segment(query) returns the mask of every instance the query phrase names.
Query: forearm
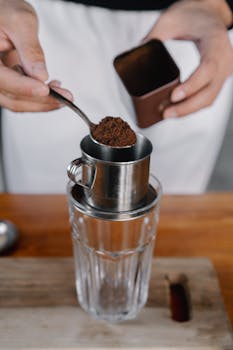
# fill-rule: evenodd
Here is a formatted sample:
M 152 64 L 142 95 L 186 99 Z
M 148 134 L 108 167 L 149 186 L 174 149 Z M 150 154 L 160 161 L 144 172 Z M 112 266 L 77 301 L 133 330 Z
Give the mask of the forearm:
M 233 0 L 198 0 L 206 2 L 207 6 L 215 12 L 222 18 L 223 22 L 227 28 L 231 26 L 232 26 L 233 20 L 233 11 L 232 13 L 233 5 Z

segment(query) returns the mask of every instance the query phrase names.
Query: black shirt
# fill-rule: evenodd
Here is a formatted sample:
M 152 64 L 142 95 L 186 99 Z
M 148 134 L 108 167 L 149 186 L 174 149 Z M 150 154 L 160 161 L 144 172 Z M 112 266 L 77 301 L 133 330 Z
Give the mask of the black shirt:
M 65 1 L 70 1 L 78 3 L 80 3 L 88 5 L 102 7 L 111 9 L 126 10 L 157 10 L 165 8 L 178 0 L 123 0 L 67 0 Z
M 132 10 L 157 10 L 164 9 L 177 1 L 179 0 L 64 0 L 66 1 L 70 1 L 84 4 L 93 6 L 97 6 L 111 9 Z M 233 12 L 233 0 L 226 0 L 230 7 Z

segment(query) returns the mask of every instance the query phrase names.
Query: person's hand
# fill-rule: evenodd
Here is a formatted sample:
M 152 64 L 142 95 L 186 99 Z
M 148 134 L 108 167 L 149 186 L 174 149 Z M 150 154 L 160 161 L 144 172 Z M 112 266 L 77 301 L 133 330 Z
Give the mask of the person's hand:
M 163 12 L 146 38 L 147 39 L 158 38 L 164 41 L 170 39 L 190 40 L 195 43 L 200 53 L 200 65 L 187 80 L 176 87 L 173 91 L 171 98 L 172 104 L 163 113 L 164 118 L 184 116 L 211 105 L 220 91 L 223 84 L 226 79 L 233 72 L 233 49 L 230 43 L 226 27 L 230 25 L 232 21 L 232 13 L 225 0 L 183 0 L 176 3 Z
M 36 14 L 33 8 L 26 1 L 20 0 L 0 0 L 0 106 L 16 112 L 26 112 L 47 111 L 56 109 L 61 107 L 62 105 L 52 97 L 48 96 L 49 92 L 49 88 L 45 82 L 48 78 L 44 55 L 38 39 L 38 22 Z M 67 90 L 59 88 L 60 84 L 58 81 L 51 81 L 50 85 L 67 98 L 72 99 L 72 94 Z M 17 64 L 21 65 L 26 73 L 29 77 L 22 76 L 21 74 L 13 70 L 12 67 Z

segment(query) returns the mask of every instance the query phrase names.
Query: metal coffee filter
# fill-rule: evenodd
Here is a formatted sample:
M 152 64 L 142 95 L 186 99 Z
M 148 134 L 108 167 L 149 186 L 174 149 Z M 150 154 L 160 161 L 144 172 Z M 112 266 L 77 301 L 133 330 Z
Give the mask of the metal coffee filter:
M 162 193 L 162 187 L 159 181 L 156 177 L 151 174 L 150 177 L 150 184 L 146 195 L 138 208 L 132 210 L 120 212 L 108 210 L 101 210 L 97 208 L 91 206 L 86 200 L 85 195 L 83 190 L 80 186 L 76 185 L 71 181 L 68 183 L 67 190 L 68 196 L 73 205 L 75 205 L 79 211 L 89 216 L 104 220 L 115 221 L 121 221 L 128 220 L 142 216 L 146 214 L 152 210 L 159 203 Z M 81 177 L 81 170 L 79 174 Z
M 149 184 L 149 177 L 150 155 L 153 148 L 151 142 L 145 136 L 138 134 L 137 142 L 133 147 L 122 149 L 111 148 L 107 149 L 101 145 L 96 145 L 88 135 L 81 141 L 80 146 L 83 156 L 71 162 L 68 168 L 68 175 L 70 179 L 82 188 L 83 195 L 87 204 L 94 208 L 106 211 L 120 212 L 133 210 L 141 206 L 144 199 L 147 195 Z M 80 177 L 80 167 L 82 170 L 82 174 Z

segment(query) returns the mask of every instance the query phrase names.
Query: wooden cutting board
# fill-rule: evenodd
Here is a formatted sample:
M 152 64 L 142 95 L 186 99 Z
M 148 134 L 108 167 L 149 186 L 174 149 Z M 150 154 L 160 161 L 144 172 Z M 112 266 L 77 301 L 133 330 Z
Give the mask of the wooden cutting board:
M 79 307 L 75 296 L 73 262 L 71 258 L 0 258 L 0 349 L 44 349 L 69 350 L 84 348 L 149 348 L 165 350 L 189 350 L 233 350 L 233 341 L 229 322 L 224 307 L 216 274 L 212 264 L 208 259 L 200 258 L 179 259 L 175 258 L 158 258 L 153 260 L 152 273 L 148 302 L 146 307 L 142 310 L 137 319 L 119 324 L 108 324 L 103 321 L 94 320 Z M 171 319 L 169 287 L 166 275 L 172 281 L 176 281 L 181 274 L 186 276 L 192 305 L 192 317 L 190 321 L 180 323 Z

